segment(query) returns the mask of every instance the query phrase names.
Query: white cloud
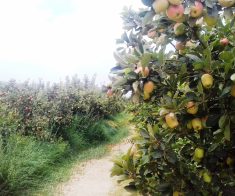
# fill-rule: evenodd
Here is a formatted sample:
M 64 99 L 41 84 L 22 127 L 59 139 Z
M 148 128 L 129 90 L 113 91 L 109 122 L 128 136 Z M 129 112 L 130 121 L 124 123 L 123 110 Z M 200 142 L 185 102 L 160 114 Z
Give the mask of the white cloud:
M 127 5 L 136 4 L 136 0 L 121 0 L 117 1 L 103 0 L 98 1 L 64 0 L 9 0 L 5 1 L 0 1 L 0 66 L 0 80 L 4 79 L 8 79 L 13 76 L 17 79 L 22 79 L 30 77 L 34 79 L 40 77 L 54 80 L 65 77 L 67 75 L 77 74 L 80 76 L 87 74 L 91 75 L 97 73 L 99 81 L 106 80 L 109 69 L 113 66 L 115 62 L 112 56 L 115 39 L 121 35 L 122 29 L 122 22 L 119 15 L 123 6 Z M 22 70 L 18 67 L 21 66 Z

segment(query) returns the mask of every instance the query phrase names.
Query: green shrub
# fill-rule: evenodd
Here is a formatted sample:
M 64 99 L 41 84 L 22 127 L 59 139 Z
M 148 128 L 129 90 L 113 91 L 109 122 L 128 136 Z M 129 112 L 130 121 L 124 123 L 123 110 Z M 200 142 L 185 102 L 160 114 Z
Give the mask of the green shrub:
M 47 142 L 42 143 L 38 141 L 31 137 L 25 137 L 15 134 L 9 137 L 7 141 L 6 145 L 3 145 L 2 140 L 0 140 L 0 178 L 0 190 L 1 195 L 10 195 L 23 194 L 24 192 L 39 186 L 40 182 L 48 175 L 48 173 L 56 162 L 67 152 L 67 144 L 59 141 L 51 143 Z

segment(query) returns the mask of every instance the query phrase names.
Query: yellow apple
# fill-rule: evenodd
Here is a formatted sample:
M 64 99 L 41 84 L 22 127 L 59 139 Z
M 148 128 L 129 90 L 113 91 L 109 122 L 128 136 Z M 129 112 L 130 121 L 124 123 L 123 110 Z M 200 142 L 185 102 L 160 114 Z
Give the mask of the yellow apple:
M 199 131 L 202 130 L 203 126 L 202 127 L 202 122 L 200 118 L 196 118 L 192 120 L 192 126 L 195 131 Z
M 145 83 L 144 86 L 144 92 L 149 94 L 153 92 L 154 88 L 154 83 L 151 81 L 149 81 Z
M 194 152 L 194 157 L 197 159 L 202 159 L 204 156 L 204 149 L 200 148 L 196 148 Z
M 144 97 L 143 98 L 144 100 L 148 100 L 150 98 L 150 94 L 146 92 L 144 92 Z
M 208 74 L 203 74 L 201 77 L 201 81 L 204 88 L 209 89 L 212 87 L 213 83 L 213 79 L 212 75 Z
M 210 173 L 206 171 L 204 172 L 203 173 L 203 178 L 204 182 L 209 183 L 211 183 L 212 179 L 212 177 Z
M 223 7 L 230 7 L 234 5 L 235 4 L 235 0 L 218 0 L 219 4 Z
M 180 5 L 182 2 L 182 0 L 167 0 L 171 3 L 169 4 L 176 5 Z
M 150 70 L 149 69 L 148 67 L 142 67 L 142 68 L 141 72 L 143 77 L 148 77 L 149 75 Z
M 168 0 L 155 0 L 152 6 L 156 13 L 161 13 L 166 11 L 169 6 L 169 4 Z
M 178 120 L 175 114 L 171 112 L 172 113 L 167 114 L 165 117 L 166 124 L 171 128 L 176 128 L 179 124 Z
M 233 84 L 230 92 L 231 96 L 235 97 L 235 83 L 234 86 Z
M 226 163 L 228 166 L 232 166 L 234 163 L 234 159 L 230 157 L 227 157 L 226 162 Z
M 187 113 L 192 114 L 196 114 L 198 111 L 198 107 L 196 103 L 192 101 L 191 101 L 187 103 L 186 106 L 187 110 Z
M 217 17 L 212 16 L 208 15 L 205 15 L 204 17 L 204 21 L 208 26 L 212 27 L 216 25 L 217 21 Z

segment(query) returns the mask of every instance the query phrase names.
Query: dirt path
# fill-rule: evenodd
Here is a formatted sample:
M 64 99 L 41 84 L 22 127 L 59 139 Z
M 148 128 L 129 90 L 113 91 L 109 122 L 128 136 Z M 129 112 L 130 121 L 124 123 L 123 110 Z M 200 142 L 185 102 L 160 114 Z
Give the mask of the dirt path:
M 135 196 L 136 194 L 128 192 L 126 190 L 119 186 L 115 178 L 110 178 L 110 171 L 113 165 L 111 161 L 112 157 L 119 154 L 127 151 L 131 144 L 127 142 L 126 138 L 125 141 L 121 143 L 111 147 L 110 152 L 108 155 L 100 159 L 92 160 L 80 165 L 75 169 L 74 173 L 69 182 L 66 183 L 59 186 L 58 195 L 63 196 Z

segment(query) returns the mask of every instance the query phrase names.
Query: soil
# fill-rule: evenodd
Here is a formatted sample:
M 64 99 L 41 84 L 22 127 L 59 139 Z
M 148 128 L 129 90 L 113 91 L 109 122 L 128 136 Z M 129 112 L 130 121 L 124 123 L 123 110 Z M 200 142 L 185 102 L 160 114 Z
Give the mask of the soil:
M 66 196 L 135 196 L 138 195 L 134 192 L 130 192 L 125 189 L 118 184 L 116 177 L 110 177 L 110 171 L 113 165 L 111 159 L 115 156 L 121 153 L 125 153 L 132 144 L 126 140 L 120 143 L 109 147 L 109 154 L 104 157 L 100 159 L 94 159 L 79 165 L 75 168 L 70 180 L 63 184 L 59 185 L 58 189 L 58 193 L 55 195 Z

